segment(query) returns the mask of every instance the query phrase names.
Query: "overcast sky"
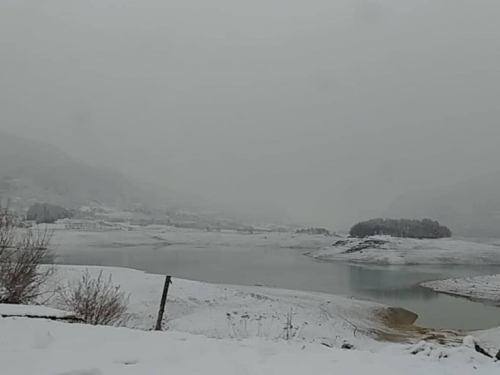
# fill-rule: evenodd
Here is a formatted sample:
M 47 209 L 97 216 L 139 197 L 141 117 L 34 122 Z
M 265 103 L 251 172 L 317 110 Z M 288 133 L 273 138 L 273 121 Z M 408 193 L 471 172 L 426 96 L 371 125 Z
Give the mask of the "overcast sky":
M 409 189 L 432 188 L 500 169 L 500 0 L 246 0 L 31 0 L 1 0 L 0 5 L 0 129 L 53 143 L 79 159 L 108 167 L 201 197 L 212 204 L 252 212 L 281 212 L 296 221 L 344 227 L 355 220 L 379 215 L 394 198 Z

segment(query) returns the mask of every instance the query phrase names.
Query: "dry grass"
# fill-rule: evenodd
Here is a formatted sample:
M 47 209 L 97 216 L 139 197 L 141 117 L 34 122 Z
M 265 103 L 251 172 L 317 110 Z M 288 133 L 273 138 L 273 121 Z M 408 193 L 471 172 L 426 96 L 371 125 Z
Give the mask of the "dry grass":
M 51 232 L 45 229 L 23 229 L 18 226 L 18 218 L 6 207 L 0 206 L 0 302 L 14 304 L 29 304 L 38 301 L 43 294 L 48 293 L 43 287 L 54 273 L 54 267 L 44 266 L 53 262 L 53 255 L 50 249 Z
M 61 288 L 59 293 L 61 301 L 67 309 L 77 314 L 78 318 L 82 319 L 85 323 L 95 325 L 107 325 L 118 326 L 125 325 L 129 319 L 128 308 L 129 296 L 122 291 L 119 286 L 113 285 L 111 275 L 106 279 L 101 271 L 97 277 L 93 277 L 87 270 L 78 281 L 72 283 L 68 283 L 65 287 Z
M 295 314 L 291 308 L 290 311 L 285 314 L 285 320 L 282 332 L 280 338 L 281 338 L 288 341 L 293 339 L 296 335 L 297 333 L 298 327 L 294 327 L 293 322 L 293 318 Z

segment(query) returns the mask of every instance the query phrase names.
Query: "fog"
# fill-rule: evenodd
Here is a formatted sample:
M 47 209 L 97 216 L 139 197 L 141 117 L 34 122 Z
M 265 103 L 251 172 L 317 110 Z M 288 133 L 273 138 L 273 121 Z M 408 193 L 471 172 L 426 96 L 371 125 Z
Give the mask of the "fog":
M 263 215 L 275 214 L 292 221 L 343 228 L 354 221 L 383 214 L 392 201 L 411 190 L 431 190 L 500 171 L 500 1 L 354 0 L 256 0 L 252 1 L 218 0 L 133 0 L 39 1 L 3 0 L 0 4 L 0 130 L 52 143 L 77 159 L 121 172 L 159 186 L 182 192 L 212 207 Z

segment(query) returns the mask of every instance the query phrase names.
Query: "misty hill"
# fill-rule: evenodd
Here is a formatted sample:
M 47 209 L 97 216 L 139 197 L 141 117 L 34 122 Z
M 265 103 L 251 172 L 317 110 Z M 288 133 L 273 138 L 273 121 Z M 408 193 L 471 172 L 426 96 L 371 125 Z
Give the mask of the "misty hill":
M 54 147 L 46 144 L 17 137 L 0 131 L 0 193 L 4 198 L 9 198 L 17 206 L 25 208 L 35 201 L 48 202 L 70 208 L 74 208 L 94 202 L 100 204 L 106 204 L 124 208 L 139 204 L 145 205 L 159 203 L 161 198 L 148 188 L 133 182 L 119 173 L 90 166 L 73 159 L 68 155 Z
M 387 209 L 386 216 L 402 216 L 416 218 L 432 217 L 450 227 L 455 235 L 477 237 L 500 237 L 500 173 L 493 173 L 478 178 L 466 180 L 460 183 L 434 190 L 426 190 L 406 193 L 395 200 Z

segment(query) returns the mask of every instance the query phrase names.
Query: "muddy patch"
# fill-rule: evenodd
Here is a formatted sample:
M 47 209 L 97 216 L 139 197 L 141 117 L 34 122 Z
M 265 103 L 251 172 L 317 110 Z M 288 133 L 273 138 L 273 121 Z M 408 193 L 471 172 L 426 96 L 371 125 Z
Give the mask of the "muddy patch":
M 418 320 L 418 315 L 402 308 L 392 307 L 380 309 L 375 313 L 377 317 L 384 325 L 386 329 L 380 329 L 375 332 L 377 339 L 384 341 L 403 343 L 415 343 L 420 341 L 433 342 L 442 345 L 449 345 L 453 346 L 462 344 L 464 337 L 468 335 L 468 331 L 456 330 L 438 330 L 431 328 L 420 327 L 413 324 Z

